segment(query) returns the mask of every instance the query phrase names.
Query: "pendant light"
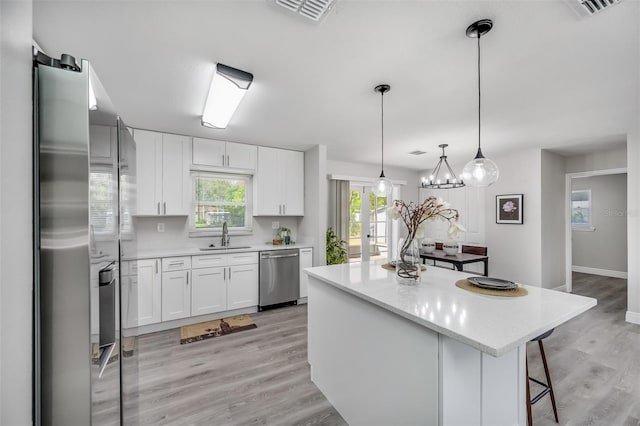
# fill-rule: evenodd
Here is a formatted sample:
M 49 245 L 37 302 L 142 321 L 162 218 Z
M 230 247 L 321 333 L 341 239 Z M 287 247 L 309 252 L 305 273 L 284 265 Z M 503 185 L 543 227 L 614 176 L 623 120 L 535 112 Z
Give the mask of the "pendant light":
M 467 185 L 474 187 L 485 187 L 490 185 L 497 181 L 499 174 L 498 166 L 491 160 L 485 157 L 481 150 L 481 90 L 480 67 L 480 38 L 486 34 L 492 29 L 493 23 L 491 19 L 482 19 L 472 24 L 467 28 L 466 33 L 467 37 L 472 38 L 477 38 L 478 62 L 478 150 L 475 158 L 467 163 L 464 168 L 461 176 L 465 181 Z
M 390 86 L 386 84 L 375 86 L 374 90 L 381 94 L 381 175 L 374 181 L 372 190 L 375 195 L 379 197 L 387 197 L 392 193 L 393 185 L 389 179 L 385 177 L 383 168 L 384 166 L 384 94 L 390 90 Z
M 429 177 L 430 178 L 422 178 L 421 187 L 431 189 L 447 189 L 460 188 L 465 186 L 464 181 L 459 180 L 449 165 L 445 153 L 445 149 L 449 144 L 440 144 L 439 146 L 442 150 L 442 154 L 439 161 Z M 443 163 L 446 167 L 446 169 L 442 168 Z M 442 170 L 443 174 L 439 175 Z

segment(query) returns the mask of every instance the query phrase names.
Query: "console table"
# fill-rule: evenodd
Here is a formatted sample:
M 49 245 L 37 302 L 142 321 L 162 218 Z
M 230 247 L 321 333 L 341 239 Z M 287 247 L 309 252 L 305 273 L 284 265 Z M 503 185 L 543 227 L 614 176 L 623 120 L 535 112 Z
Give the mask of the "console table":
M 424 264 L 426 259 L 450 263 L 454 265 L 458 271 L 463 271 L 463 265 L 472 263 L 481 262 L 484 264 L 484 276 L 488 276 L 488 263 L 489 257 L 486 255 L 481 255 L 466 253 L 461 253 L 451 256 L 446 255 L 444 251 L 440 250 L 436 250 L 431 253 L 425 253 L 421 252 L 420 256 L 423 260 Z

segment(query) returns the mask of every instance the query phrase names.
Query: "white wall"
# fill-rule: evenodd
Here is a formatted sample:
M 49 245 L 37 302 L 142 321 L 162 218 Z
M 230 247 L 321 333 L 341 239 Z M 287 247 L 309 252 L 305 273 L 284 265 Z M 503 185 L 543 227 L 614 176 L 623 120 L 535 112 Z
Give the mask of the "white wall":
M 32 24 L 32 4 L 30 0 L 12 1 L 1 0 L 0 5 L 0 231 L 0 425 L 26 425 L 32 423 L 32 292 L 33 288 L 32 239 L 32 109 L 31 56 Z
M 628 321 L 640 324 L 640 262 L 637 261 L 640 259 L 640 121 L 637 127 L 628 135 L 627 144 L 627 169 L 628 173 L 627 186 L 627 205 L 628 213 L 627 222 L 628 244 L 628 278 L 627 282 L 628 296 L 628 308 L 626 319 Z M 640 104 L 637 109 L 640 111 Z M 638 99 L 640 103 L 640 95 Z
M 515 152 L 491 159 L 499 166 L 500 174 L 498 181 L 486 189 L 486 243 L 488 247 L 490 259 L 489 263 L 491 276 L 512 280 L 525 284 L 540 286 L 542 281 L 541 272 L 542 261 L 541 256 L 542 241 L 541 234 L 541 149 L 528 149 Z M 523 193 L 524 225 L 496 224 L 495 201 L 496 195 Z
M 541 283 L 544 288 L 555 288 L 565 285 L 565 213 L 565 158 L 559 155 L 542 149 L 541 156 L 541 261 Z
M 614 174 L 572 179 L 572 190 L 591 189 L 592 226 L 596 229 L 592 232 L 584 231 L 572 231 L 572 260 L 573 266 L 579 266 L 627 273 L 627 174 Z
M 600 150 L 588 154 L 566 157 L 565 164 L 566 173 L 570 173 L 621 168 L 627 167 L 627 147 L 622 147 L 620 148 Z
M 327 173 L 326 146 L 322 145 L 318 145 L 313 148 L 305 152 L 305 216 L 301 218 L 298 230 L 301 240 L 314 244 L 313 263 L 314 266 L 326 265 L 326 230 L 328 226 L 328 186 Z

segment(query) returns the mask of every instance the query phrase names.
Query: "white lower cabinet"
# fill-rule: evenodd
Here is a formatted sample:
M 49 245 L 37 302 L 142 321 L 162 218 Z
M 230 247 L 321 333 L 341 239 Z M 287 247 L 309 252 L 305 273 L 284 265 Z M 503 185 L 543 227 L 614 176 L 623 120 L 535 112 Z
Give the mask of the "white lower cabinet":
M 122 298 L 122 307 L 124 327 L 129 328 L 147 325 L 157 323 L 162 321 L 161 307 L 162 289 L 160 267 L 160 259 L 145 259 L 136 261 L 128 262 L 127 268 L 123 268 L 122 290 L 121 294 Z
M 244 308 L 258 305 L 258 254 L 254 252 L 244 253 L 220 254 L 193 256 L 191 262 L 194 280 L 191 296 L 192 300 L 191 312 L 192 316 Z
M 164 272 L 162 275 L 162 321 L 174 320 L 189 317 L 191 314 L 191 301 L 190 270 Z
M 250 264 L 248 265 L 237 265 L 228 267 L 229 274 L 227 286 L 227 310 L 243 308 L 258 305 L 258 264 Z
M 304 272 L 304 268 L 313 267 L 313 248 L 301 248 L 300 251 L 300 255 L 299 259 L 300 264 L 299 268 L 300 278 L 299 282 L 300 284 L 300 298 L 307 297 L 308 295 L 308 275 Z
M 225 311 L 227 307 L 227 300 L 226 267 L 213 267 L 215 268 L 192 269 L 193 277 L 193 284 L 191 290 L 191 315 L 193 316 L 213 313 Z

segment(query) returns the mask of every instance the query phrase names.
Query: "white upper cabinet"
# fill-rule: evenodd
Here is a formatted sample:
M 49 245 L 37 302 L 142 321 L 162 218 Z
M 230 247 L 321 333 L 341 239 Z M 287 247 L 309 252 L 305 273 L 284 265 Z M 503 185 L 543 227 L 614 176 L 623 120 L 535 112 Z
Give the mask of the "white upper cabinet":
M 300 152 L 264 147 L 258 147 L 258 165 L 255 178 L 254 193 L 254 216 L 304 216 L 304 153 Z
M 136 142 L 137 190 L 137 215 L 188 215 L 190 202 L 189 164 L 191 160 L 190 137 L 134 129 L 134 138 Z
M 257 150 L 256 146 L 201 138 L 193 138 L 192 163 L 195 168 L 203 166 L 207 168 L 217 168 L 230 170 L 247 171 L 254 171 L 256 167 Z

